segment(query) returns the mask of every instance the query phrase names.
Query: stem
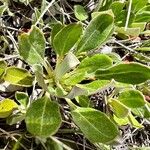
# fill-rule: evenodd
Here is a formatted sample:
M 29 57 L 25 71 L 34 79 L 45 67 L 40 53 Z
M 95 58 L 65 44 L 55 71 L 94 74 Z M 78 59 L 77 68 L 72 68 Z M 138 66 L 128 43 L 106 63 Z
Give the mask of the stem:
M 131 12 L 132 0 L 129 0 L 129 4 L 127 16 L 126 21 L 125 27 L 125 31 L 126 31 L 128 26 Z

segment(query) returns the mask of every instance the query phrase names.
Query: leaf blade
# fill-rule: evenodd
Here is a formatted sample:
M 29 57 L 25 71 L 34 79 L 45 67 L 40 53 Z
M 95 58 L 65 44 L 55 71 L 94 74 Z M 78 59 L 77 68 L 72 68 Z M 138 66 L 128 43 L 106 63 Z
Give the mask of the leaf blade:
M 102 143 L 106 143 L 111 141 L 116 138 L 118 134 L 118 130 L 117 128 L 109 118 L 103 113 L 99 111 L 92 108 L 78 108 L 71 112 L 74 121 L 80 128 L 81 130 L 87 138 L 91 141 L 95 143 L 99 142 Z

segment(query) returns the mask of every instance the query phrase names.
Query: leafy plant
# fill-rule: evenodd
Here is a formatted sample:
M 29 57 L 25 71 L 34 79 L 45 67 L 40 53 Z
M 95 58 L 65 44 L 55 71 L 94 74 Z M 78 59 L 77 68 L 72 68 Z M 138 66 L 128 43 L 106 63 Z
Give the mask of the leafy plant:
M 129 10 L 130 0 L 123 3 L 119 1 L 111 1 L 101 1 L 97 8 L 100 11 L 92 13 L 92 19 L 87 26 L 83 23 L 88 17 L 83 7 L 78 5 L 74 6 L 76 18 L 83 22 L 72 23 L 67 25 L 58 22 L 53 26 L 49 40 L 48 42 L 42 30 L 37 25 L 32 25 L 32 27 L 28 33 L 23 33 L 18 37 L 19 47 L 18 51 L 21 59 L 31 66 L 31 72 L 14 66 L 10 68 L 5 61 L 0 61 L 0 78 L 1 82 L 8 82 L 8 84 L 26 88 L 37 85 L 42 89 L 42 93 L 38 98 L 34 99 L 26 94 L 27 93 L 17 91 L 15 95 L 18 105 L 11 100 L 5 99 L 1 102 L 0 115 L 1 118 L 7 118 L 7 123 L 11 125 L 24 120 L 28 131 L 35 136 L 43 140 L 47 138 L 55 139 L 54 135 L 60 132 L 64 122 L 63 123 L 64 114 L 61 114 L 63 109 L 60 103 L 62 101 L 67 104 L 70 108 L 69 116 L 73 125 L 73 132 L 78 132 L 84 136 L 91 142 L 95 144 L 103 143 L 104 144 L 111 144 L 117 141 L 117 139 L 120 135 L 119 126 L 129 124 L 136 128 L 143 128 L 143 125 L 136 120 L 136 116 L 147 118 L 150 118 L 150 106 L 143 95 L 149 90 L 143 91 L 139 89 L 150 79 L 150 67 L 136 62 L 127 63 L 123 62 L 119 59 L 117 61 L 110 55 L 98 53 L 100 54 L 91 53 L 95 50 L 98 49 L 104 44 L 108 42 L 114 32 L 115 33 L 134 36 L 136 30 L 138 36 L 144 28 L 149 16 L 141 18 L 139 14 L 146 12 L 149 8 L 149 4 L 146 0 L 141 2 L 133 0 L 133 6 L 131 10 Z M 45 57 L 46 44 L 50 44 L 56 55 L 56 65 L 53 67 Z M 103 112 L 95 108 L 95 104 L 91 97 L 99 93 L 104 93 L 103 102 L 105 105 Z M 105 91 L 112 88 L 111 92 L 106 97 Z M 131 16 L 129 20 L 125 19 L 129 13 Z M 10 106 L 3 109 L 4 108 L 6 101 Z M 127 24 L 127 28 L 123 28 Z M 5 11 L 3 7 L 2 12 Z M 37 10 L 39 16 L 41 15 Z M 120 17 L 120 12 L 122 12 Z

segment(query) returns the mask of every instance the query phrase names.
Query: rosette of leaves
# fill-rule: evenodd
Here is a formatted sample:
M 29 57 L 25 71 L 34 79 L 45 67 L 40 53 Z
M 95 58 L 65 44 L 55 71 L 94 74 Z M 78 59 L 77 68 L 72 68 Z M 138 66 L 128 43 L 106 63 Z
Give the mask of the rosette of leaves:
M 34 71 L 37 83 L 48 93 L 52 96 L 65 99 L 71 108 L 71 114 L 74 122 L 78 127 L 87 139 L 94 143 L 111 143 L 119 134 L 117 126 L 111 119 L 108 115 L 93 108 L 85 107 L 77 107 L 70 99 L 80 99 L 80 96 L 87 96 L 112 84 L 112 79 L 116 80 L 116 81 L 128 84 L 137 84 L 142 83 L 149 79 L 150 75 L 150 68 L 137 63 L 123 64 L 122 63 L 113 65 L 113 60 L 108 56 L 104 54 L 95 54 L 92 56 L 87 55 L 89 51 L 99 48 L 102 44 L 106 43 L 113 33 L 114 25 L 114 14 L 109 10 L 108 12 L 103 12 L 97 13 L 84 30 L 80 23 L 76 23 L 65 25 L 59 23 L 54 26 L 51 33 L 51 44 L 57 56 L 56 60 L 57 60 L 55 69 L 53 70 L 49 63 L 44 59 L 46 41 L 43 32 L 37 27 L 33 25 L 29 33 L 23 33 L 19 38 L 19 51 L 20 55 L 25 61 L 31 65 Z M 47 137 L 56 134 L 61 125 L 62 120 L 61 118 L 59 105 L 54 99 L 50 99 L 50 97 L 44 96 L 45 97 L 37 99 L 27 110 L 25 120 L 29 132 L 37 136 L 43 137 Z M 124 102 L 120 101 L 120 107 L 128 111 L 129 104 L 124 108 Z M 115 110 L 114 103 L 110 103 L 115 113 L 118 113 L 119 110 Z M 91 84 L 84 84 L 81 82 L 86 80 L 88 80 Z M 139 80 L 136 78 L 137 74 L 143 77 Z M 45 68 L 46 72 L 44 76 L 43 66 Z M 143 103 L 139 106 L 143 107 Z M 131 93 L 128 90 L 127 93 Z M 122 116 L 126 116 L 126 113 Z

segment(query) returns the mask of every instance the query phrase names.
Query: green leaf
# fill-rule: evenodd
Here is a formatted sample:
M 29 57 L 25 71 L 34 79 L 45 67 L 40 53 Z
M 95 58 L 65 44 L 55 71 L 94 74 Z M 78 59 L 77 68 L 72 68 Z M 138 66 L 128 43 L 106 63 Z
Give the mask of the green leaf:
M 27 94 L 26 93 L 17 91 L 15 94 L 15 97 L 18 102 L 26 108 L 28 104 L 29 100 L 29 98 Z
M 144 107 L 132 108 L 133 115 L 134 113 L 135 115 L 140 117 L 143 118 L 150 118 L 150 104 L 148 103 L 143 106 Z
M 131 26 L 133 28 L 140 28 L 140 35 L 142 32 L 142 30 L 143 32 L 146 26 L 146 22 L 139 22 L 137 23 L 132 23 Z
M 73 119 L 73 120 L 81 130 L 85 136 L 87 138 L 91 141 L 95 143 L 106 143 L 110 142 L 116 138 L 119 133 L 119 132 L 115 124 L 103 113 L 99 111 L 92 108 L 78 108 L 71 112 Z
M 150 20 L 150 11 L 143 11 L 143 12 L 136 14 L 135 18 L 135 22 L 149 22 Z
M 4 76 L 4 80 L 8 82 L 13 85 L 24 86 L 24 87 L 28 87 L 32 86 L 32 83 L 34 78 L 27 70 L 15 67 L 8 67 L 6 70 L 6 72 Z
M 129 113 L 129 109 L 123 104 L 119 101 L 115 99 L 111 99 L 111 101 L 109 103 L 112 107 L 116 116 L 119 118 L 123 118 L 127 117 Z
M 28 34 L 26 33 L 21 34 L 21 36 L 19 38 L 19 52 L 21 57 L 23 57 L 23 59 L 31 65 L 39 63 L 43 64 L 44 60 L 45 48 L 45 42 L 46 44 L 45 40 L 44 35 L 40 29 L 38 27 L 34 26 L 33 25 L 29 33 Z
M 142 7 L 143 8 L 139 10 L 135 15 L 135 21 L 133 22 L 149 22 L 150 20 L 150 5 L 146 5 L 148 6 Z
M 6 62 L 4 61 L 0 61 L 0 79 L 2 77 L 4 73 L 7 66 Z
M 104 80 L 97 80 L 90 83 L 86 84 L 78 84 L 72 88 L 72 89 L 68 95 L 65 97 L 72 99 L 76 97 L 77 96 L 84 95 L 88 96 L 87 95 L 95 94 L 93 93 L 101 92 L 107 88 L 113 86 L 113 82 L 111 82 L 107 80 L 108 81 Z
M 113 1 L 114 0 L 106 0 L 108 1 L 103 0 L 102 1 L 98 1 L 98 2 L 97 6 L 96 11 L 99 11 L 108 10 Z
M 131 113 L 128 117 L 128 118 L 130 122 L 132 126 L 133 124 L 133 127 L 138 128 L 144 128 L 144 126 L 139 123 Z
M 12 113 L 14 109 L 18 108 L 18 106 L 13 100 L 9 99 L 5 99 L 1 101 L 0 102 L 0 118 L 7 118 L 10 114 L 11 116 L 11 112 Z
M 66 85 L 77 85 L 75 84 L 79 83 L 87 77 L 85 77 L 86 73 L 87 72 L 79 72 L 73 71 L 73 72 L 66 74 L 63 78 L 62 76 L 61 83 L 62 83 Z
M 54 48 L 53 43 L 54 45 L 54 38 L 60 30 L 64 28 L 65 26 L 58 22 L 59 23 L 56 23 L 52 29 L 51 36 L 51 43 Z
M 113 118 L 116 123 L 120 126 L 126 125 L 131 123 L 130 122 L 128 118 L 129 117 L 121 118 L 116 117 L 118 116 L 113 115 Z
M 78 54 L 82 52 L 86 52 L 90 50 L 96 49 L 97 48 L 101 45 L 106 42 L 109 37 L 111 36 L 113 29 L 114 24 L 114 20 L 113 15 L 111 15 L 106 12 L 104 15 L 104 13 L 100 14 L 93 19 L 92 20 L 86 29 L 83 36 L 80 41 L 77 47 L 77 52 Z
M 92 107 L 92 103 L 89 97 L 84 95 L 80 95 L 82 96 L 78 96 L 76 99 L 80 106 L 83 107 Z
M 111 82 L 108 80 L 96 80 L 90 83 L 84 84 L 78 84 L 77 86 L 81 88 L 82 89 L 86 90 L 89 96 L 90 95 L 96 93 L 100 91 L 104 91 L 102 90 L 109 88 L 107 87 L 112 87 L 113 85 L 113 81 Z
M 126 106 L 130 108 L 136 108 L 144 106 L 146 102 L 143 95 L 140 91 L 136 90 L 129 89 L 125 90 L 124 90 L 120 93 L 118 98 L 121 103 L 122 103 Z
M 150 79 L 150 68 L 144 65 L 137 63 L 130 63 L 126 64 L 119 64 L 114 66 L 107 69 L 103 69 L 103 70 L 101 69 L 96 71 L 95 76 L 96 74 L 96 78 L 105 80 L 109 80 L 114 79 L 119 82 L 127 83 L 132 84 L 138 84 Z
M 7 117 L 6 122 L 8 125 L 13 125 L 24 120 L 25 118 L 25 114 L 19 113 L 15 114 L 14 114 Z
M 144 7 L 144 5 L 145 7 L 148 2 L 148 0 L 132 0 L 132 10 L 134 13 L 138 11 Z
M 141 32 L 141 29 L 139 27 L 135 28 L 129 28 L 125 29 L 125 27 L 117 27 L 115 30 L 117 33 L 122 34 L 133 36 L 137 37 L 137 35 L 138 37 Z
M 88 95 L 88 94 L 87 90 L 81 88 L 77 86 L 75 86 L 71 89 L 70 93 L 65 97 L 71 99 L 72 99 L 78 96 L 83 95 Z
M 58 104 L 54 102 L 50 101 L 50 99 L 44 97 L 42 98 L 41 98 L 32 103 L 30 107 L 29 107 L 27 111 L 25 120 L 27 128 L 28 131 L 34 135 L 42 137 L 49 137 L 51 135 L 55 134 L 59 128 L 61 124 L 62 120 L 61 121 L 61 116 Z
M 59 79 L 69 71 L 77 66 L 80 62 L 78 59 L 73 53 L 69 52 L 64 59 L 60 64 L 57 65 L 59 66 L 57 66 L 55 71 L 56 79 Z
M 59 31 L 54 38 L 53 43 L 54 49 L 57 55 L 58 54 L 59 56 L 63 56 L 73 47 L 80 37 L 82 33 L 82 26 L 81 24 L 77 24 L 73 23 L 75 24 L 70 24 L 66 26 Z
M 113 2 L 110 6 L 110 10 L 111 8 L 114 14 L 116 19 L 120 16 L 120 12 L 122 11 L 124 6 L 125 6 L 125 3 L 118 1 Z
M 81 61 L 81 62 L 77 70 L 75 71 L 79 71 L 81 72 L 86 71 L 88 73 L 92 73 L 99 69 L 104 69 L 109 67 L 113 65 L 113 63 L 112 59 L 108 56 L 104 54 L 97 54 L 91 57 L 87 57 Z
M 75 5 L 74 8 L 75 17 L 81 21 L 86 20 L 88 17 L 88 15 L 83 6 L 79 5 Z

